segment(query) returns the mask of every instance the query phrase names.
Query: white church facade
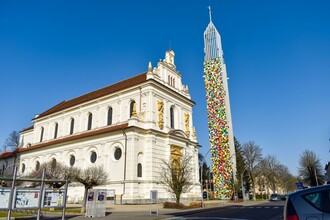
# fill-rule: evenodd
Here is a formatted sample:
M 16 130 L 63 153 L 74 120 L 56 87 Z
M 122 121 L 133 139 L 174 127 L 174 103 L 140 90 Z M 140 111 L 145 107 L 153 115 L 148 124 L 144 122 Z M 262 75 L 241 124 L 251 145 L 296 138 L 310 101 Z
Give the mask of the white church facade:
M 199 147 L 193 122 L 193 108 L 195 104 L 192 100 L 187 86 L 182 84 L 182 75 L 177 71 L 174 61 L 174 52 L 170 50 L 165 52 L 165 59 L 158 62 L 157 66 L 153 68 L 150 63 L 146 72 L 114 84 L 58 104 L 35 117 L 32 121 L 33 125 L 20 132 L 21 147 L 13 152 L 6 152 L 0 155 L 0 169 L 4 170 L 15 164 L 18 169 L 18 175 L 25 175 L 37 169 L 40 164 L 54 160 L 59 163 L 84 169 L 90 166 L 103 166 L 108 174 L 108 184 L 98 187 L 115 191 L 116 198 L 125 203 L 146 203 L 150 197 L 150 190 L 157 190 L 159 199 L 164 200 L 170 200 L 175 198 L 159 183 L 158 174 L 163 160 L 168 160 L 174 154 L 187 154 L 192 156 L 191 165 L 193 169 L 192 187 L 190 191 L 182 195 L 182 200 L 192 200 L 200 197 L 201 193 L 199 180 L 198 151 Z M 76 183 L 69 184 L 68 201 L 73 202 L 82 201 L 84 187 Z

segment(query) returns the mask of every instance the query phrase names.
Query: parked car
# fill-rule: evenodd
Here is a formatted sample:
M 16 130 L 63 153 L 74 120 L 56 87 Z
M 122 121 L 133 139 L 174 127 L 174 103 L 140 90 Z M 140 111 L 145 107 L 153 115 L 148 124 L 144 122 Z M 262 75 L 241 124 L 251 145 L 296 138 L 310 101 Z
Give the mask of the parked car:
M 305 220 L 309 219 L 322 220 L 330 220 L 330 185 L 325 185 L 321 186 L 313 187 L 297 191 L 288 195 L 285 206 L 284 211 L 284 220 Z
M 270 201 L 277 201 L 281 200 L 281 196 L 278 194 L 271 194 L 270 199 Z

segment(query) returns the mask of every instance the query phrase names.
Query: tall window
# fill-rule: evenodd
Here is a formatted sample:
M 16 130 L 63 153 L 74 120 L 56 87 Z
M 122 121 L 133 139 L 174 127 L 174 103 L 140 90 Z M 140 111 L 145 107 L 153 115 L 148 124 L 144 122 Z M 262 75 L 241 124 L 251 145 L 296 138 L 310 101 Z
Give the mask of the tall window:
M 142 177 L 142 167 L 141 163 L 138 163 L 137 168 L 137 177 Z
M 74 124 L 75 120 L 72 118 L 70 124 L 70 135 L 73 134 L 74 130 Z
M 58 134 L 58 123 L 55 123 L 54 137 L 54 139 L 56 139 Z
M 174 109 L 172 106 L 170 109 L 170 127 L 174 129 Z
M 37 161 L 35 166 L 35 170 L 38 171 L 39 171 L 40 167 L 40 163 L 41 162 Z
M 41 143 L 43 141 L 44 129 L 44 127 L 41 127 L 40 141 Z
M 88 118 L 88 123 L 87 130 L 91 130 L 92 126 L 92 117 L 93 119 L 92 113 L 89 113 Z
M 111 125 L 112 123 L 112 114 L 113 112 L 112 107 L 109 107 L 108 112 L 107 125 Z
M 135 101 L 132 101 L 130 104 L 130 119 L 133 115 L 134 108 L 135 102 Z
M 24 163 L 22 163 L 21 172 L 24 173 L 26 168 L 26 167 Z

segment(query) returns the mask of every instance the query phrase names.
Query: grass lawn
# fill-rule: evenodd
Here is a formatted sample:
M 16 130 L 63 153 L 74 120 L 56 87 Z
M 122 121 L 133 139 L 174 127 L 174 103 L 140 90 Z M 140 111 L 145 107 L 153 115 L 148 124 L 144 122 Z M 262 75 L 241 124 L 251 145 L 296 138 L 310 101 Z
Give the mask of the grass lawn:
M 66 211 L 66 213 L 77 214 L 81 214 L 81 209 L 79 208 L 67 208 Z M 11 215 L 12 217 L 27 216 L 31 216 L 32 214 L 23 213 L 12 211 Z M 42 208 L 41 211 L 44 212 L 51 212 L 62 213 L 62 209 L 58 209 Z M 0 211 L 0 217 L 7 217 L 8 211 Z M 37 209 L 31 209 L 29 210 L 35 210 L 33 211 L 37 212 Z

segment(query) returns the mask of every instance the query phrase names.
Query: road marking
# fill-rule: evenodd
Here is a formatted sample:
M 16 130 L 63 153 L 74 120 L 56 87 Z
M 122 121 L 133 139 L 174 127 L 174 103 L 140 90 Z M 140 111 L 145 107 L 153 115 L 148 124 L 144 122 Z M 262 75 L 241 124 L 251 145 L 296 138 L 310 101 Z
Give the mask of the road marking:
M 249 220 L 247 219 L 243 219 L 233 218 L 229 218 L 213 217 L 186 217 L 188 218 L 182 217 L 173 217 L 171 218 L 165 218 L 168 220 L 192 220 L 196 219 L 201 220 Z

